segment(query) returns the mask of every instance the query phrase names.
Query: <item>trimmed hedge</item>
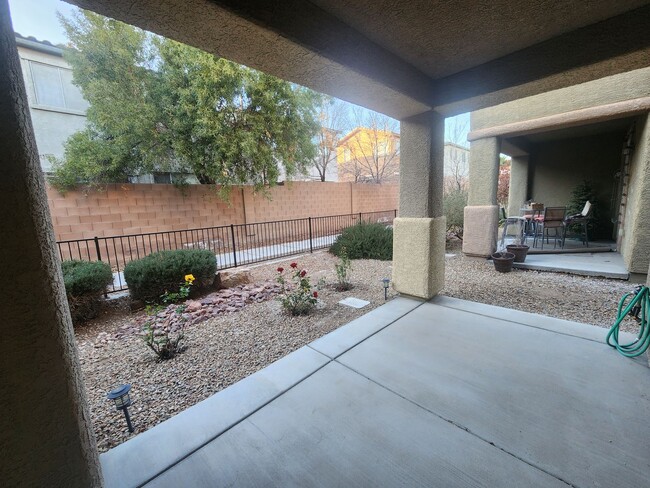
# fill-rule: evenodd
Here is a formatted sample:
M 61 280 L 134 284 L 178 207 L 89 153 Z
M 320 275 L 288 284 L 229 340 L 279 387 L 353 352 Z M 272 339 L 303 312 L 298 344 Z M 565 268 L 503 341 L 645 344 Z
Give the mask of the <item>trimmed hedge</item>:
M 114 280 L 110 266 L 106 263 L 98 261 L 94 262 L 72 260 L 62 262 L 63 278 L 73 323 L 83 322 L 96 317 L 99 311 L 101 297 L 107 286 Z
M 208 250 L 180 250 L 162 251 L 151 254 L 141 259 L 129 262 L 124 269 L 124 276 L 129 288 L 132 298 L 147 301 L 158 301 L 165 292 L 178 292 L 186 274 L 192 274 L 196 280 L 193 287 L 198 288 L 213 285 L 217 266 L 215 254 Z
M 393 229 L 378 223 L 369 223 L 361 222 L 345 229 L 330 248 L 329 251 L 333 254 L 340 257 L 344 248 L 349 259 L 365 259 L 392 260 L 393 252 Z

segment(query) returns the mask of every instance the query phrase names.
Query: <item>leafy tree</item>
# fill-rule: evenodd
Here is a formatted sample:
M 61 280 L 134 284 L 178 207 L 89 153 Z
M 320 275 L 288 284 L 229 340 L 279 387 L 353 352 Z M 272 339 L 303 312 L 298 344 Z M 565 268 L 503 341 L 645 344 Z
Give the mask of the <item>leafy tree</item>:
M 55 165 L 54 183 L 61 188 L 70 188 L 81 182 L 100 184 L 126 180 L 128 176 L 158 171 L 193 172 L 201 183 L 222 185 L 226 195 L 232 185 L 252 183 L 258 189 L 275 183 L 282 167 L 288 176 L 300 171 L 314 158 L 315 150 L 312 140 L 318 131 L 317 110 L 321 96 L 311 91 L 174 41 L 158 37 L 122 23 L 87 11 L 82 11 L 71 19 L 61 18 L 72 48 L 65 53 L 72 67 L 75 81 L 90 104 L 87 129 L 72 136 L 66 143 L 65 157 Z

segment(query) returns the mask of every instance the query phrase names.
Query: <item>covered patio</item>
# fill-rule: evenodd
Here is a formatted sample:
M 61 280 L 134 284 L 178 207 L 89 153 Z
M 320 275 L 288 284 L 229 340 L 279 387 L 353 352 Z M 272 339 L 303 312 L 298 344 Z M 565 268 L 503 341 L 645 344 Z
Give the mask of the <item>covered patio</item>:
M 398 298 L 301 349 L 167 421 L 100 456 L 106 487 L 167 486 L 428 486 L 453 487 L 646 486 L 650 470 L 650 432 L 643 426 L 650 415 L 650 370 L 645 359 L 627 360 L 603 343 L 606 329 L 440 296 L 428 301 Z
M 640 361 L 623 360 L 602 343 L 602 331 L 545 318 L 434 297 L 444 288 L 445 228 L 443 204 L 444 118 L 570 87 L 580 92 L 586 83 L 648 68 L 650 57 L 650 5 L 643 0 L 576 2 L 438 2 L 195 0 L 68 0 L 72 3 L 400 120 L 401 151 L 399 215 L 394 222 L 393 286 L 401 294 L 419 298 L 401 298 L 322 339 L 100 457 L 94 437 L 49 213 L 7 1 L 0 0 L 0 130 L 3 177 L 0 181 L 3 218 L 0 222 L 0 309 L 3 319 L 1 450 L 0 477 L 7 486 L 162 486 L 265 485 L 590 486 L 644 486 L 648 478 L 648 367 Z M 479 255 L 496 242 L 499 135 L 491 135 L 472 143 L 467 238 L 482 236 L 473 250 Z M 637 180 L 642 211 L 631 218 L 629 260 L 644 274 L 649 268 L 647 157 Z M 648 147 L 649 123 L 638 134 L 640 146 Z M 605 84 L 605 93 L 621 93 L 618 84 Z

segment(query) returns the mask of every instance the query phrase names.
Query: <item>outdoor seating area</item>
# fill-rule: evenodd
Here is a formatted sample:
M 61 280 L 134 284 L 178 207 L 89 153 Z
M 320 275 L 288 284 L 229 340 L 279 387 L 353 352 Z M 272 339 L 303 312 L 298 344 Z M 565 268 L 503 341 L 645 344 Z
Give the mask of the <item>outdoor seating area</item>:
M 283 358 L 277 362 L 100 456 L 106 487 L 155 486 L 437 486 L 454 487 L 477 486 L 646 486 L 649 469 L 650 438 L 638 421 L 650 417 L 650 406 L 646 397 L 650 382 L 646 358 L 626 359 L 604 343 L 605 329 L 523 312 L 440 296 L 428 301 L 399 297 Z
M 592 205 L 588 200 L 580 213 L 572 215 L 567 215 L 567 207 L 555 206 L 546 207 L 541 203 L 532 203 L 520 209 L 520 216 L 509 216 L 504 219 L 504 226 L 499 247 L 503 248 L 508 237 L 527 245 L 532 238 L 531 247 L 543 250 L 546 242 L 547 248 L 552 239 L 553 249 L 559 248 L 564 250 L 566 243 L 568 231 L 578 229 L 577 238 L 583 246 L 589 247 L 588 225 L 591 215 Z

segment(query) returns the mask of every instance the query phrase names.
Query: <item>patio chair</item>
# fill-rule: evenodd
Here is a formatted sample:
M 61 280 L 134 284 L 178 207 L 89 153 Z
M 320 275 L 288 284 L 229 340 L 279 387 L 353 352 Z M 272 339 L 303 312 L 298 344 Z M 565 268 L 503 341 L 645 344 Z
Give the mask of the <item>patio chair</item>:
M 591 201 L 586 201 L 585 205 L 583 209 L 580 213 L 566 217 L 564 221 L 565 225 L 565 233 L 562 244 L 562 247 L 564 247 L 564 242 L 566 238 L 566 228 L 572 225 L 580 225 L 582 231 L 581 236 L 583 245 L 588 246 L 588 222 L 591 216 L 592 206 Z
M 554 248 L 556 247 L 558 238 L 559 238 L 562 246 L 564 243 L 565 220 L 566 214 L 566 207 L 545 207 L 543 218 L 535 220 L 535 226 L 533 247 L 536 247 L 537 241 L 541 236 L 541 248 L 544 249 L 544 239 L 545 237 L 548 244 L 549 230 L 554 229 Z

